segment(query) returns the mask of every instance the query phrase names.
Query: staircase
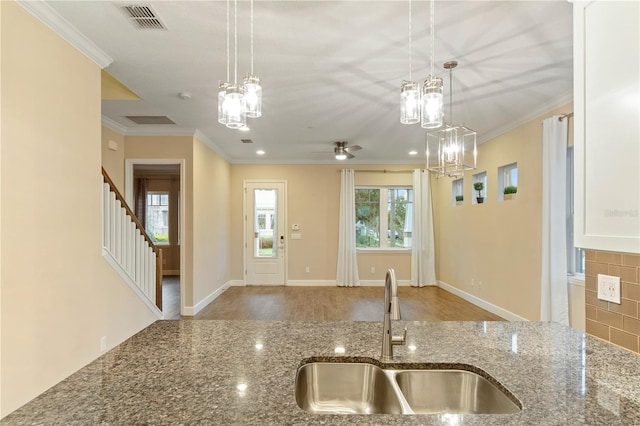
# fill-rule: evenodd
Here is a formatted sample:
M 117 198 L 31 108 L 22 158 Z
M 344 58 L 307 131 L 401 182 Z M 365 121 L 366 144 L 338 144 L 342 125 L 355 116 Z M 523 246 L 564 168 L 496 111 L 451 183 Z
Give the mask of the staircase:
M 102 235 L 103 255 L 106 259 L 160 320 L 162 317 L 162 250 L 155 246 L 138 220 L 106 172 L 103 167 L 103 231 Z

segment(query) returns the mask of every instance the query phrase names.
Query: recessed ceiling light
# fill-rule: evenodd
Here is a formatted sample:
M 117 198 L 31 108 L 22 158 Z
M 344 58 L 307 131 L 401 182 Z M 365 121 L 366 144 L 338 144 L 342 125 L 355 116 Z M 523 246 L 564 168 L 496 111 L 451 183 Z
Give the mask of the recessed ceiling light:
M 256 153 L 258 155 L 264 155 L 265 153 L 265 151 L 263 150 L 257 150 Z
M 409 152 L 409 155 L 414 156 L 418 154 L 418 152 L 414 150 L 413 150 Z

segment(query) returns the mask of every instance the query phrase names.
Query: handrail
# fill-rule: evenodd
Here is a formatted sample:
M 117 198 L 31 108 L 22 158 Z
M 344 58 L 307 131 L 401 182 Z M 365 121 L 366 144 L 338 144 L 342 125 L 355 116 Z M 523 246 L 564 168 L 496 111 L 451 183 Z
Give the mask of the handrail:
M 117 200 L 119 200 L 123 208 L 124 208 L 135 224 L 137 228 L 144 237 L 154 252 L 157 254 L 159 250 L 150 238 L 147 233 L 145 229 L 138 219 L 134 212 L 130 208 L 126 202 L 124 198 L 115 185 L 104 168 L 102 168 L 102 174 L 105 182 L 109 184 L 110 188 L 115 194 Z
M 104 182 L 108 184 L 110 189 L 115 195 L 116 199 L 120 202 L 126 213 L 131 219 L 152 250 L 156 255 L 156 263 L 155 267 L 156 279 L 155 285 L 156 289 L 155 294 L 155 305 L 162 311 L 162 273 L 163 257 L 162 250 L 157 246 L 153 242 L 142 225 L 133 211 L 129 207 L 124 198 L 115 185 L 104 168 L 101 168 Z

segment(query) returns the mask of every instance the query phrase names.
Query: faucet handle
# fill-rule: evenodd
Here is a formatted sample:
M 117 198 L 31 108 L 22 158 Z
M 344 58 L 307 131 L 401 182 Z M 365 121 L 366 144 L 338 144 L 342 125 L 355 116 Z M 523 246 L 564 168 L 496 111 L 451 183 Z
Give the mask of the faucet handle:
M 405 326 L 404 331 L 402 336 L 392 336 L 391 341 L 392 345 L 403 345 L 406 343 L 407 329 Z

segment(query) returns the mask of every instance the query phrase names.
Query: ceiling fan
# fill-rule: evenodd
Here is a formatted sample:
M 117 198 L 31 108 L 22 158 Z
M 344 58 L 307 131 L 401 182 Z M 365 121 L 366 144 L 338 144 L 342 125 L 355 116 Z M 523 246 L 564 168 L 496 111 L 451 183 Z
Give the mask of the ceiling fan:
M 336 160 L 340 160 L 351 159 L 355 157 L 352 153 L 362 149 L 359 145 L 355 145 L 347 147 L 347 142 L 343 141 L 334 142 L 335 147 L 334 148 L 334 152 Z

